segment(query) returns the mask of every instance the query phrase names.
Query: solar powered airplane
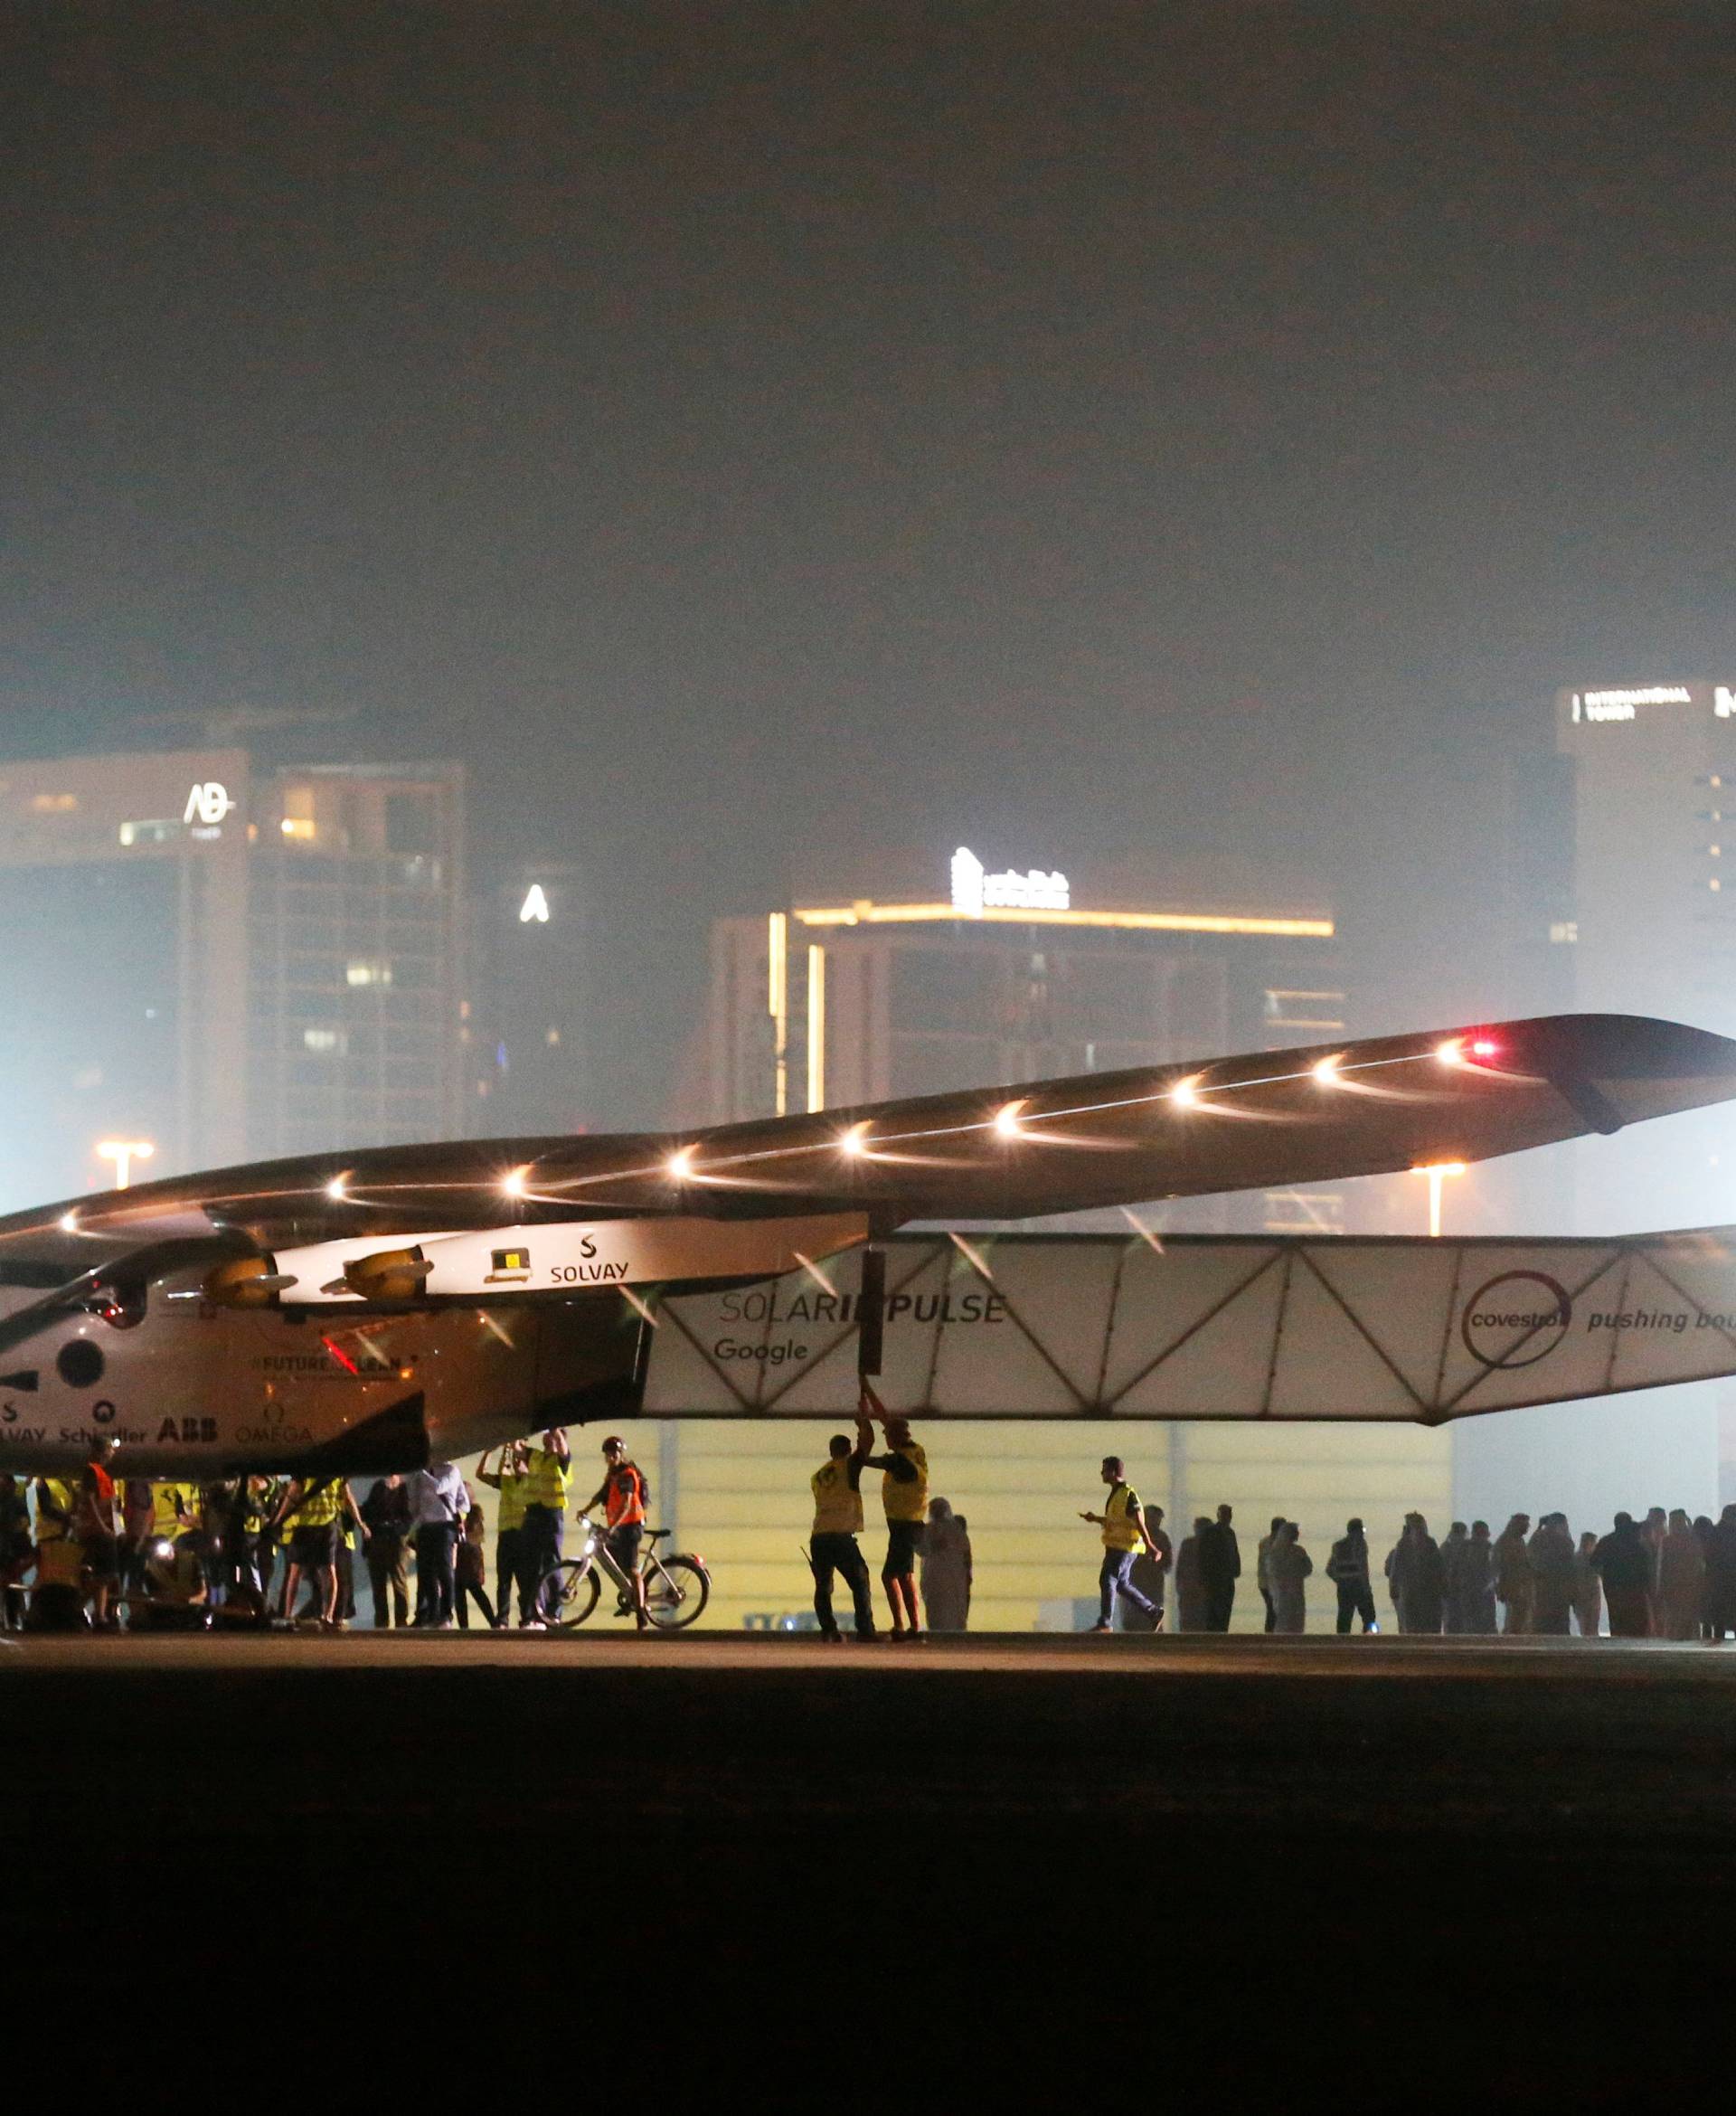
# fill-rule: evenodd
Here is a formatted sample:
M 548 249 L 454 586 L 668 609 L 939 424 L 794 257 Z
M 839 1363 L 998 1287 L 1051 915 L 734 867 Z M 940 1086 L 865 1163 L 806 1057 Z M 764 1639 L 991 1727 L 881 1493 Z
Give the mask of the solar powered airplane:
M 125 1471 L 201 1477 L 255 1469 L 373 1473 L 465 1454 L 550 1423 L 630 1416 L 838 1417 L 868 1375 L 889 1409 L 925 1417 L 1444 1419 L 1736 1371 L 1736 1228 L 1611 1240 L 1156 1236 L 1133 1208 L 1156 1200 L 1472 1162 L 1736 1098 L 1736 1043 L 1675 1024 L 1619 1015 L 1567 1015 L 1006 1086 L 663 1135 L 535 1138 L 373 1149 L 158 1181 L 0 1220 L 0 1469 L 50 1470 L 83 1460 L 96 1435 L 116 1438 Z M 1111 1234 L 979 1232 L 1090 1207 L 1117 1214 Z

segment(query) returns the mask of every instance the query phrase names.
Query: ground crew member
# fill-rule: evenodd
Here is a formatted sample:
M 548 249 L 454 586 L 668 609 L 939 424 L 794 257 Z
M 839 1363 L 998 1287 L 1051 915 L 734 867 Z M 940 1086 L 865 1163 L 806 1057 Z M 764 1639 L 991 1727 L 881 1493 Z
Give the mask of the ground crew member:
M 41 1477 L 33 1485 L 35 1516 L 36 1570 L 28 1626 L 33 1629 L 81 1629 L 84 1622 L 81 1585 L 82 1554 L 72 1526 L 77 1497 L 74 1488 L 64 1479 Z
M 338 1585 L 336 1557 L 339 1516 L 348 1515 L 367 1535 L 347 1484 L 340 1478 L 297 1478 L 291 1486 L 278 1518 L 279 1526 L 294 1525 L 289 1545 L 284 1603 L 285 1614 L 294 1612 L 296 1590 L 305 1572 L 314 1590 L 314 1610 L 324 1629 L 335 1628 Z
M 639 1630 L 648 1626 L 643 1575 L 638 1566 L 648 1497 L 648 1488 L 640 1469 L 627 1456 L 625 1441 L 618 1435 L 604 1440 L 601 1450 L 607 1468 L 604 1482 L 583 1508 L 588 1514 L 600 1505 L 605 1507 L 608 1549 L 628 1580 L 631 1592 L 630 1604 Z
M 865 1454 L 863 1468 L 880 1468 L 883 1471 L 882 1494 L 888 1531 L 888 1549 L 881 1575 L 892 1613 L 892 1638 L 917 1639 L 922 1636 L 916 1579 L 917 1559 L 924 1540 L 929 1486 L 926 1452 L 913 1439 L 909 1422 L 901 1416 L 889 1416 L 865 1380 L 863 1384 L 863 1411 L 859 1415 L 859 1442 Z M 881 1416 L 889 1450 L 879 1458 L 865 1453 L 872 1441 L 871 1412 Z
M 152 1485 L 153 1502 L 152 1539 L 175 1543 L 184 1535 L 197 1533 L 196 1490 L 193 1484 L 158 1481 Z
M 564 1430 L 551 1429 L 543 1434 L 542 1447 L 526 1459 L 520 1489 L 524 1510 L 520 1528 L 519 1557 L 522 1567 L 521 1611 L 526 1599 L 532 1603 L 529 1617 L 521 1616 L 521 1626 L 544 1624 L 548 1613 L 543 1605 L 542 1584 L 548 1573 L 562 1560 L 565 1519 L 571 1488 L 571 1450 Z
M 120 1581 L 119 1523 L 116 1486 L 109 1469 L 117 1444 L 111 1437 L 97 1439 L 80 1480 L 74 1515 L 75 1530 L 81 1547 L 82 1566 L 91 1601 L 93 1622 L 98 1629 L 118 1628 L 118 1599 Z
M 523 1550 L 528 1469 L 524 1443 L 515 1442 L 500 1450 L 500 1461 L 494 1472 L 487 1469 L 486 1454 L 477 1470 L 477 1479 L 497 1490 L 496 1579 L 497 1607 L 495 1628 L 507 1629 L 511 1619 L 511 1600 L 516 1587 L 521 1627 L 530 1620 L 532 1598 L 536 1583 L 529 1580 Z
M 1132 1583 L 1131 1575 L 1136 1558 L 1151 1544 L 1155 1548 L 1156 1529 L 1147 1527 L 1145 1512 L 1137 1492 L 1125 1479 L 1123 1461 L 1118 1457 L 1105 1457 L 1100 1465 L 1100 1477 L 1111 1488 L 1102 1514 L 1083 1510 L 1079 1517 L 1100 1527 L 1104 1555 L 1099 1573 L 1099 1617 L 1090 1630 L 1096 1633 L 1112 1630 L 1114 1605 L 1118 1594 L 1154 1620 L 1161 1615 L 1161 1608 Z
M 863 1425 L 854 1446 L 847 1435 L 835 1435 L 829 1442 L 828 1460 L 810 1478 L 815 1509 L 808 1553 L 815 1582 L 814 1605 L 823 1639 L 840 1643 L 842 1635 L 833 1613 L 832 1587 L 835 1572 L 842 1574 L 853 1596 L 856 1636 L 865 1639 L 876 1637 L 869 1570 L 855 1539 L 864 1526 L 859 1478 L 869 1459 L 872 1430 Z

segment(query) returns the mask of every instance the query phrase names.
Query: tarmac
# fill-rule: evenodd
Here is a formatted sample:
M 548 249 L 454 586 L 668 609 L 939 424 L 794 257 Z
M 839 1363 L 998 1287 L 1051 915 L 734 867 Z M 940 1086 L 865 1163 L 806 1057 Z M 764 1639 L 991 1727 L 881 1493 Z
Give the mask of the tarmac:
M 285 1988 L 346 2012 L 326 1971 L 335 1956 L 373 2009 L 399 2020 L 443 1993 L 552 2008 L 576 2031 L 623 2003 L 659 2023 L 646 2064 L 669 2084 L 714 2091 L 735 2065 L 764 2092 L 787 2064 L 795 2091 L 826 2058 L 839 2014 L 871 2047 L 896 2018 L 910 2065 L 1016 2067 L 1024 2082 L 1093 2102 L 1103 2034 L 1125 2029 L 1156 2091 L 1194 2074 L 1212 2093 L 1330 2091 L 1344 2066 L 1372 2098 L 1371 2063 L 1402 2066 L 1410 2107 L 1552 2093 L 1562 2109 L 1688 2083 L 1731 1966 L 1736 1855 L 1736 1646 L 1307 1638 L 998 1637 L 828 1647 L 811 1635 L 352 1634 L 31 1639 L 0 1647 L 10 1875 L 0 1932 L 13 1973 L 88 1943 L 92 1909 L 136 1926 L 137 1903 L 194 1904 L 201 1934 L 250 1935 Z M 28 1878 L 98 1825 L 115 1858 L 99 1881 L 61 1896 Z M 822 2099 L 885 2109 L 885 2083 L 853 2065 Z M 213 2017 L 270 2033 L 270 2003 L 243 1984 Z M 220 1947 L 218 1988 L 247 1953 Z

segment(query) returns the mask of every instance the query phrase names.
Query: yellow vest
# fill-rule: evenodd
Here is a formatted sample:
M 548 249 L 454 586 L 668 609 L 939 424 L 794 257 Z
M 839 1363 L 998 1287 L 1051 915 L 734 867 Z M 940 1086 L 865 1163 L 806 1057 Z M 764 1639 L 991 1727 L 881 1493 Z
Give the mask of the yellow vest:
M 343 1508 L 343 1486 L 335 1480 L 317 1488 L 304 1492 L 292 1517 L 297 1526 L 313 1528 L 329 1526 L 336 1522 Z
M 526 1477 L 512 1475 L 503 1471 L 498 1489 L 497 1528 L 498 1533 L 512 1533 L 523 1526 L 527 1502 L 526 1488 L 530 1479 Z
M 882 1498 L 886 1518 L 890 1521 L 920 1522 L 925 1518 L 929 1488 L 926 1453 L 920 1445 L 912 1441 L 890 1450 L 914 1464 L 918 1474 L 913 1481 L 898 1480 L 890 1470 L 882 1472 Z
M 863 1527 L 863 1506 L 859 1488 L 853 1488 L 849 1473 L 849 1458 L 830 1459 L 810 1478 L 815 1507 L 812 1534 L 860 1534 Z
M 571 1470 L 556 1454 L 542 1449 L 531 1458 L 527 1475 L 523 1481 L 524 1504 L 542 1507 L 563 1514 L 567 1507 Z
M 1127 1484 L 1120 1483 L 1112 1489 L 1106 1506 L 1102 1531 L 1102 1541 L 1105 1548 L 1114 1552 L 1137 1552 L 1146 1548 L 1145 1540 L 1132 1516 L 1133 1510 L 1140 1505 L 1137 1492 Z
M 39 1506 L 36 1522 L 36 1541 L 41 1544 L 69 1538 L 70 1526 L 46 1514 Z M 70 1516 L 74 1507 L 75 1495 L 72 1486 L 67 1480 L 45 1478 L 40 1480 L 53 1503 Z
M 173 1541 L 188 1530 L 177 1512 L 177 1499 L 193 1521 L 197 1519 L 197 1488 L 189 1483 L 157 1482 L 153 1485 L 153 1513 L 152 1534 L 156 1537 Z

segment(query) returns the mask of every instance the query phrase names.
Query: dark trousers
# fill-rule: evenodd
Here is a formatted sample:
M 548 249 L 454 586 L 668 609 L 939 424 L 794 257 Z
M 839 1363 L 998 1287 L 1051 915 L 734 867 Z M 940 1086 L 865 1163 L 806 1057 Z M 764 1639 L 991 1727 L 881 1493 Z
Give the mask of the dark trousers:
M 1227 1632 L 1231 1625 L 1235 1592 L 1234 1581 L 1219 1583 L 1203 1583 L 1203 1593 L 1205 1617 L 1204 1629 L 1209 1631 Z
M 457 1583 L 457 1620 L 459 1630 L 468 1630 L 467 1603 L 473 1598 L 481 1612 L 485 1626 L 493 1629 L 495 1620 L 495 1610 L 484 1588 L 473 1582 L 467 1581 Z
M 419 1526 L 414 1535 L 418 1571 L 417 1622 L 423 1625 L 443 1624 L 452 1619 L 455 1597 L 454 1551 L 457 1531 L 455 1524 L 445 1523 Z
M 409 1620 L 406 1557 L 401 1544 L 376 1533 L 367 1547 L 367 1563 L 373 1595 L 374 1629 L 390 1629 L 394 1611 L 397 1627 L 404 1628 Z
M 1360 1617 L 1364 1632 L 1375 1624 L 1375 1609 L 1371 1586 L 1366 1579 L 1341 1580 L 1336 1582 L 1337 1595 L 1336 1632 L 1341 1635 L 1348 1634 L 1351 1629 L 1353 1617 Z
M 1649 1596 L 1644 1588 L 1615 1586 L 1606 1582 L 1604 1592 L 1611 1638 L 1646 1638 L 1653 1635 Z
M 1276 1630 L 1276 1611 L 1272 1597 L 1269 1590 L 1262 1587 L 1259 1589 L 1264 1607 L 1265 1613 L 1263 1630 L 1269 1635 Z
M 515 1527 L 500 1531 L 497 1535 L 495 1573 L 499 1601 L 498 1621 L 504 1625 L 510 1620 L 513 1597 L 516 1588 L 520 1620 L 527 1621 L 530 1612 L 530 1590 L 524 1582 L 522 1560 L 523 1529 Z
M 541 1582 L 548 1571 L 561 1561 L 564 1524 L 564 1515 L 552 1508 L 534 1505 L 527 1507 L 521 1535 L 521 1552 L 526 1594 L 533 1599 L 534 1616 L 546 1619 L 547 1612 L 542 1603 Z
M 1118 1596 L 1126 1599 L 1148 1618 L 1156 1619 L 1161 1608 L 1131 1582 L 1131 1573 L 1137 1554 L 1131 1551 L 1117 1551 L 1105 1549 L 1099 1574 L 1099 1622 L 1107 1624 L 1112 1621 L 1114 1603 Z
M 838 1630 L 834 1612 L 832 1589 L 835 1572 L 842 1575 L 853 1596 L 855 1632 L 859 1638 L 873 1637 L 875 1630 L 869 1569 L 853 1534 L 819 1532 L 811 1537 L 809 1551 L 815 1582 L 814 1608 L 823 1633 L 835 1635 Z

